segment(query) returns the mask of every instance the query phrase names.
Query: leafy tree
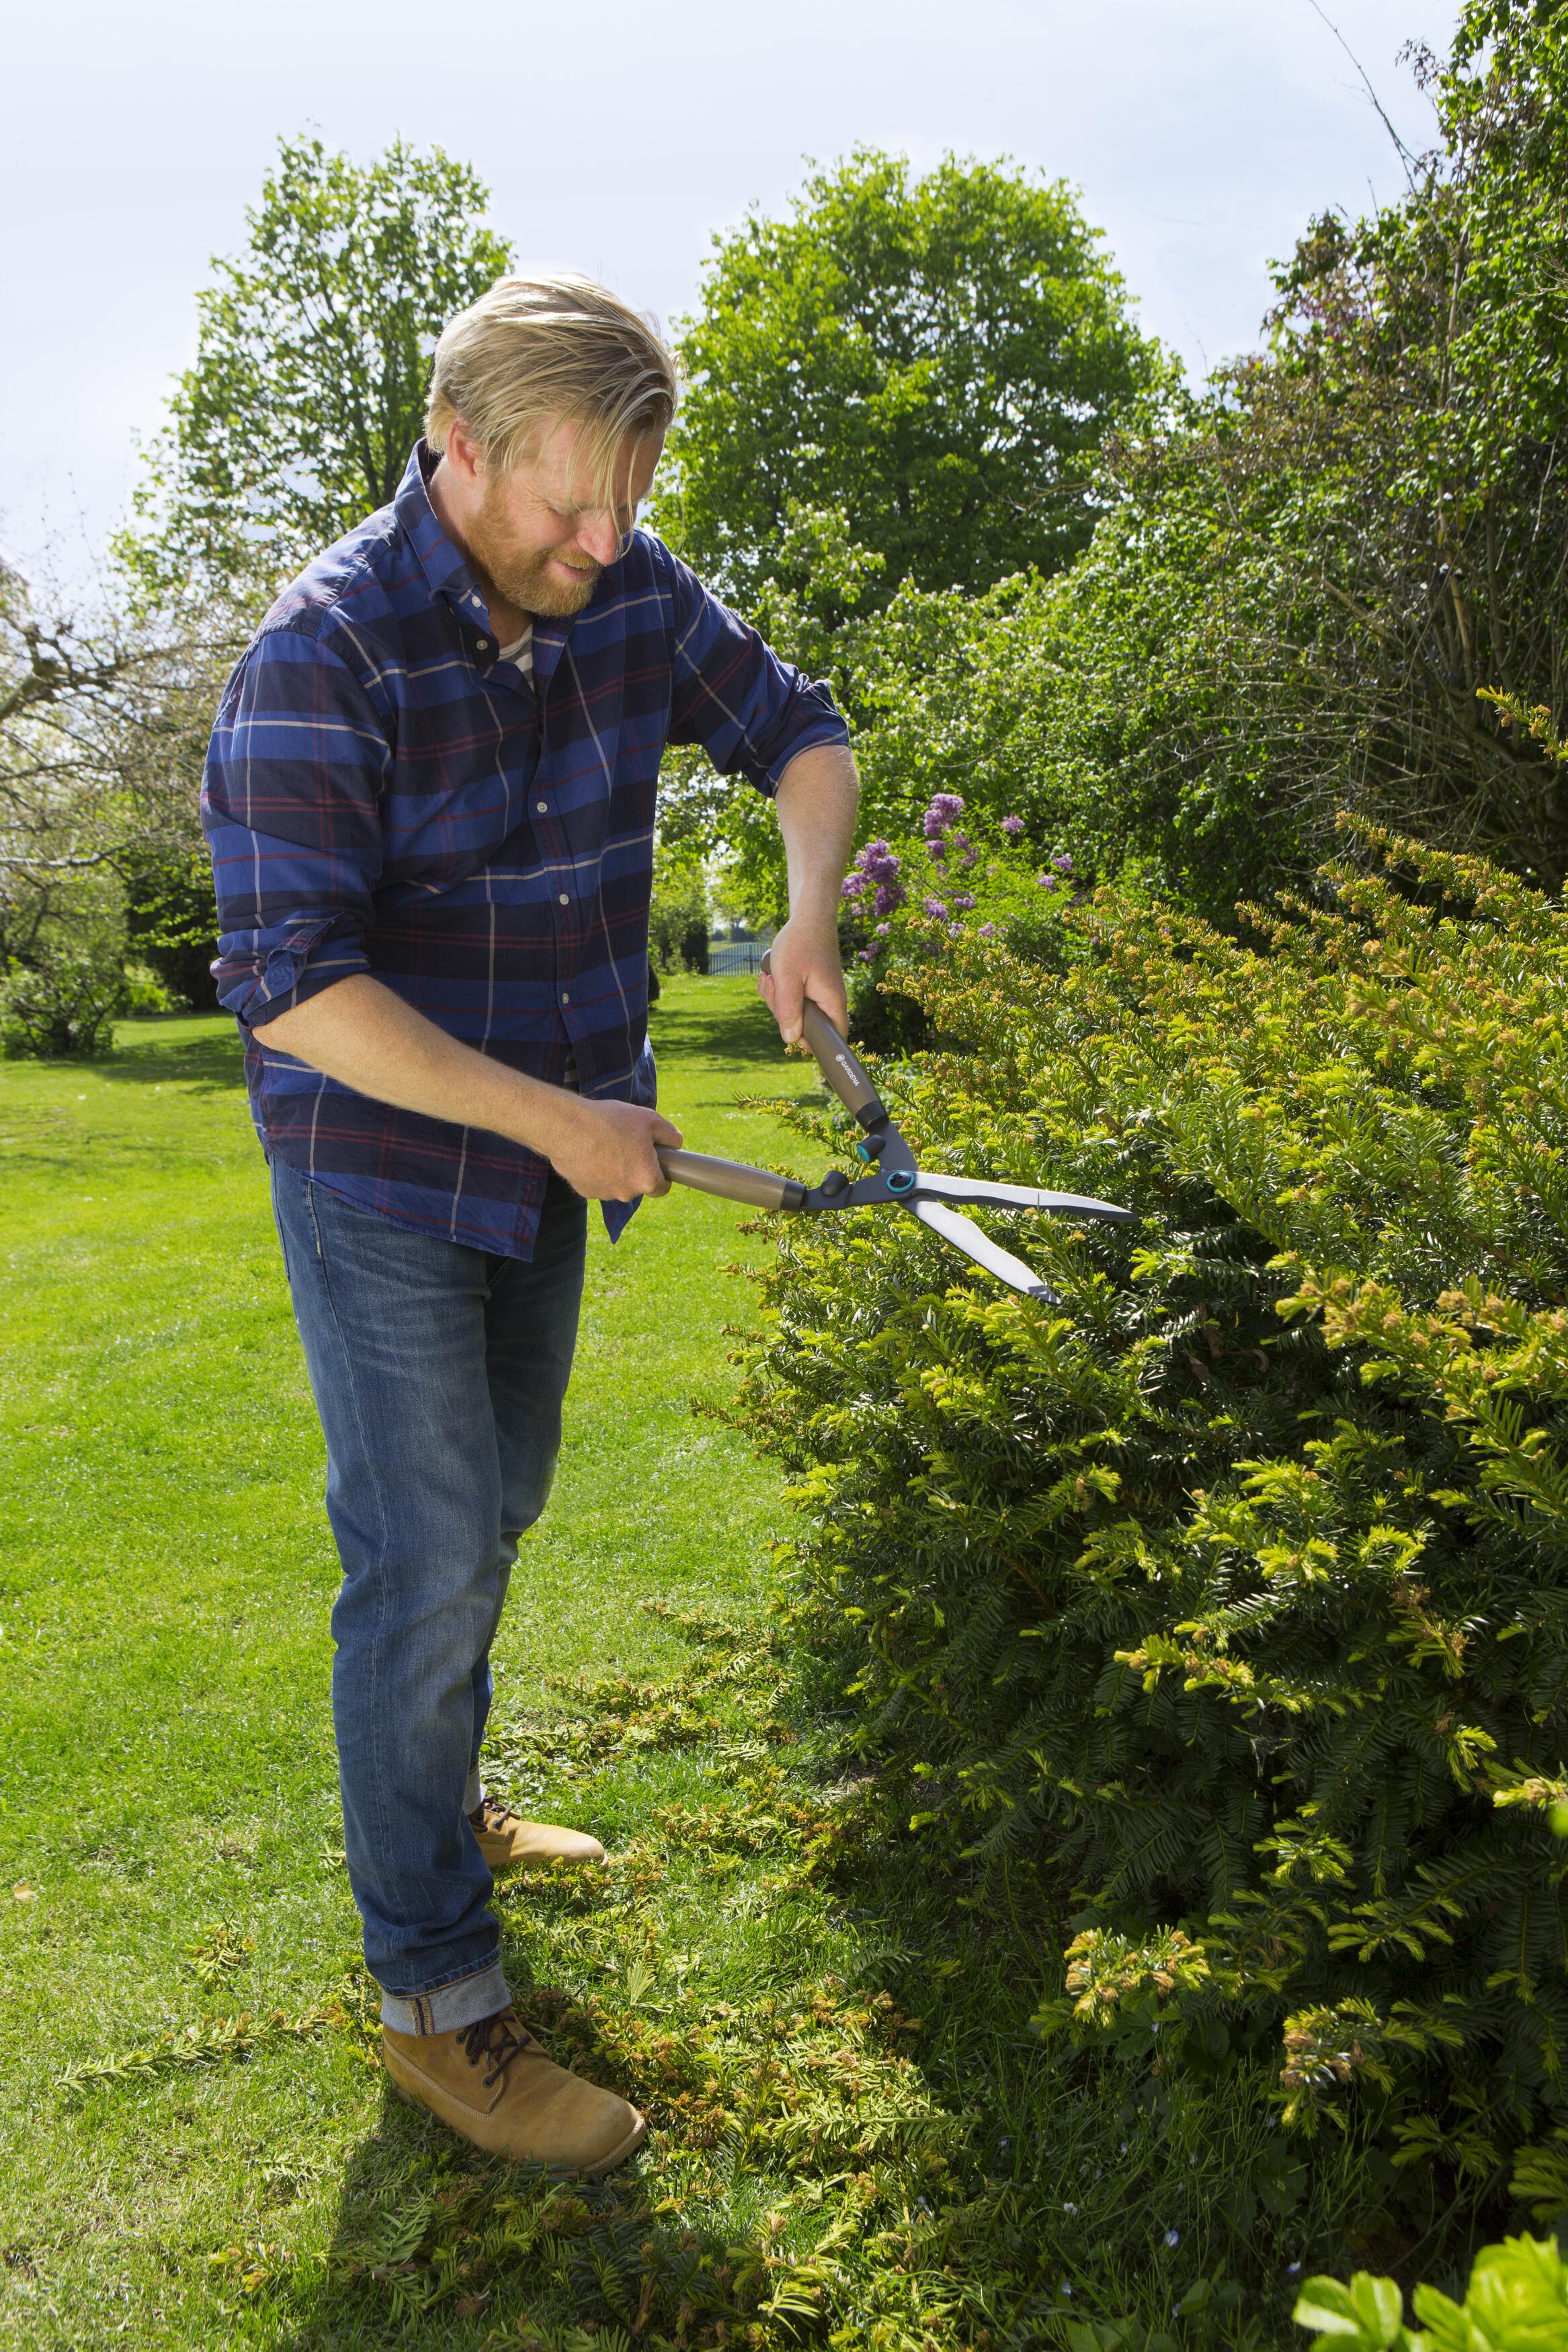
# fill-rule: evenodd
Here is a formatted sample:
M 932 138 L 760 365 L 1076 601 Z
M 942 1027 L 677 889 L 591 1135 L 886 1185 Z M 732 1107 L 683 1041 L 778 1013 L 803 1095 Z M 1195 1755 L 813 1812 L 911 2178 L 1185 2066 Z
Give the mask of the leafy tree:
M 809 180 L 789 220 L 750 219 L 716 241 L 699 313 L 685 324 L 680 347 L 690 386 L 671 445 L 672 471 L 657 509 L 660 524 L 696 567 L 750 610 L 798 509 L 837 509 L 849 540 L 879 560 L 881 600 L 906 578 L 931 588 L 980 588 L 1018 569 L 1056 570 L 1085 544 L 1093 520 L 1089 476 L 1108 425 L 1166 377 L 1166 362 L 1134 325 L 1123 287 L 1063 183 L 1041 184 L 1022 171 L 950 157 L 926 177 L 914 178 L 905 161 L 866 149 Z
M 135 896 L 152 875 L 181 875 L 185 884 L 185 941 L 180 972 L 162 971 L 196 1002 L 209 999 L 214 910 L 210 876 L 199 865 L 195 788 L 217 685 L 234 648 L 187 631 L 171 634 L 111 611 L 91 625 L 39 610 L 17 577 L 0 571 L 0 1045 L 21 1054 L 92 1054 L 127 1003 L 126 946 L 159 968 L 164 923 L 139 921 Z
M 808 659 L 821 661 L 857 722 L 869 835 L 906 833 L 934 792 L 958 792 L 977 810 L 1021 815 L 1041 851 L 1062 840 L 1101 875 L 1137 868 L 1228 924 L 1237 899 L 1312 874 L 1342 807 L 1460 849 L 1476 846 L 1555 890 L 1568 875 L 1568 769 L 1552 748 L 1568 725 L 1568 11 L 1490 0 L 1467 12 L 1448 63 L 1417 62 L 1438 103 L 1442 145 L 1415 164 L 1406 195 L 1364 221 L 1316 220 L 1283 270 L 1267 351 L 1226 369 L 1201 397 L 1173 397 L 1155 429 L 1134 423 L 1110 436 L 1095 482 L 1098 519 L 1089 548 L 1062 572 L 999 581 L 981 593 L 845 580 L 834 614 L 818 609 L 835 579 L 831 539 L 822 533 L 816 604 L 802 599 L 789 562 L 799 519 L 791 515 L 765 593 Z M 754 820 L 727 809 L 721 822 L 760 879 L 769 853 Z
M 481 224 L 488 192 L 475 173 L 436 147 L 424 153 L 400 140 L 363 169 L 313 139 L 282 141 L 240 257 L 214 260 L 214 282 L 199 294 L 196 362 L 178 380 L 136 500 L 137 523 L 118 546 L 144 595 L 253 596 L 392 495 L 422 423 L 431 354 L 442 326 L 511 266 L 511 248 Z
M 649 960 L 656 972 L 668 973 L 679 969 L 705 972 L 708 967 L 709 908 L 706 876 L 701 862 L 691 853 L 662 840 L 656 845 L 649 931 Z

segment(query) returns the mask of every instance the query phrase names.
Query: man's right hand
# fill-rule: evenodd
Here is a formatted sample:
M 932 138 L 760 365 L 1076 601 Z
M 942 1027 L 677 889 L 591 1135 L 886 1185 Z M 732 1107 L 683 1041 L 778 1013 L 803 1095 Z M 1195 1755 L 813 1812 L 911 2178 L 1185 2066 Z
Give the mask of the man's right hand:
M 556 1171 L 585 1199 L 622 1201 L 668 1192 L 670 1186 L 656 1156 L 655 1145 L 680 1146 L 682 1134 L 669 1120 L 654 1110 L 621 1102 L 570 1096 L 559 1108 L 561 1129 L 559 1140 L 552 1137 L 546 1153 Z

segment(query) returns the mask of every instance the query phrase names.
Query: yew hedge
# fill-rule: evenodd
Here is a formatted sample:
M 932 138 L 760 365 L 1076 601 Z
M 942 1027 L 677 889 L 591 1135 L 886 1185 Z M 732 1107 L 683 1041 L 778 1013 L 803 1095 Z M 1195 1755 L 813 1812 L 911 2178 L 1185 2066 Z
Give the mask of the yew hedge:
M 919 1834 L 982 1859 L 1028 1854 L 1055 1891 L 1066 1952 L 1041 1950 L 1040 2025 L 1180 2063 L 1274 2044 L 1276 2095 L 1290 2123 L 1354 2116 L 1407 2179 L 1494 2200 L 1511 2176 L 1542 2212 L 1567 2203 L 1568 1851 L 1553 1834 L 1568 1805 L 1568 917 L 1500 871 L 1362 832 L 1312 903 L 1253 911 L 1241 939 L 1103 893 L 1025 956 L 975 927 L 904 908 L 884 978 L 920 1004 L 936 1045 L 882 1072 L 925 1165 L 1092 1192 L 1138 1211 L 1131 1232 L 1006 1217 L 997 1226 L 1057 1287 L 1061 1308 L 1000 1292 L 910 1220 L 874 1213 L 782 1224 L 740 1411 L 759 1440 L 794 1467 L 805 1516 L 788 1602 L 800 1639 Z

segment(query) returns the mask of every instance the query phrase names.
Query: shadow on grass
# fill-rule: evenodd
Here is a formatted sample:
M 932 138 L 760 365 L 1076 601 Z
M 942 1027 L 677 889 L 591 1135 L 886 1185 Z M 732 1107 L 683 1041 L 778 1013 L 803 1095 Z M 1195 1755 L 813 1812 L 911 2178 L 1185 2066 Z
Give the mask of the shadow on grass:
M 235 1024 L 225 1015 L 175 1014 L 144 1016 L 118 1024 L 115 1052 L 87 1062 L 54 1066 L 92 1069 L 95 1076 L 119 1083 L 186 1084 L 202 1092 L 231 1091 L 245 1085 L 244 1049 Z
M 814 1072 L 814 1066 L 791 1060 L 782 1045 L 774 1020 L 765 1005 L 747 989 L 744 995 L 728 981 L 709 982 L 699 978 L 684 984 L 679 1001 L 667 994 L 650 1011 L 650 1034 L 655 1054 L 675 1060 L 732 1065 L 749 1073 L 767 1066 L 788 1080 Z
M 330 2247 L 323 2263 L 274 2288 L 272 2315 L 279 2331 L 265 2339 L 281 2352 L 368 2352 L 421 2335 L 450 2352 L 498 2344 L 580 2343 L 573 2329 L 606 2330 L 606 2348 L 652 2324 L 659 2341 L 698 2320 L 697 2341 L 723 2342 L 727 2330 L 713 2328 L 714 2304 L 734 2320 L 727 2287 L 737 2257 L 762 2270 L 766 2240 L 737 2246 L 733 2230 L 694 2231 L 654 2206 L 658 2192 L 642 2153 L 606 2180 L 590 2181 L 485 2154 L 386 2085 L 376 2126 L 356 2149 L 343 2175 Z M 597 2049 L 580 2067 L 591 2078 L 614 2084 L 617 2070 L 612 2053 Z

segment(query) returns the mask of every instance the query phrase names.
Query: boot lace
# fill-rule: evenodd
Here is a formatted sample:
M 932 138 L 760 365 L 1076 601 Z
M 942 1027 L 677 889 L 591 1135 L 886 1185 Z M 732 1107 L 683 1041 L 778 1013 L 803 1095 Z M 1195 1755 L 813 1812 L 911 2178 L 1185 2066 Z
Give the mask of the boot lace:
M 513 1809 L 486 1794 L 482 1798 L 480 1806 L 470 1818 L 487 1830 L 499 1830 L 507 1822 L 520 1818 Z
M 533 2046 L 531 2037 L 517 2028 L 511 2011 L 505 2010 L 460 2031 L 459 2042 L 471 2066 L 485 2064 L 482 2087 L 488 2089 L 503 2077 L 513 2058 Z

